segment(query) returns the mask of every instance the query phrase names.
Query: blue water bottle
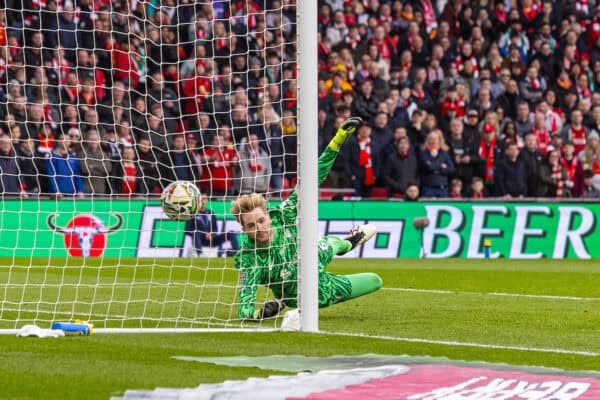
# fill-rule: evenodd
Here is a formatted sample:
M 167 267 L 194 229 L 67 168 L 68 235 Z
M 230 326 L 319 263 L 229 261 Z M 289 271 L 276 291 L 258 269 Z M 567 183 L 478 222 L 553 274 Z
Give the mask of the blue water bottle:
M 58 329 L 63 330 L 66 336 L 88 336 L 93 334 L 93 324 L 84 321 L 84 322 L 78 320 L 74 322 L 53 322 L 50 329 Z
M 491 240 L 487 239 L 485 239 L 484 242 L 484 257 L 486 258 L 490 258 L 491 256 Z

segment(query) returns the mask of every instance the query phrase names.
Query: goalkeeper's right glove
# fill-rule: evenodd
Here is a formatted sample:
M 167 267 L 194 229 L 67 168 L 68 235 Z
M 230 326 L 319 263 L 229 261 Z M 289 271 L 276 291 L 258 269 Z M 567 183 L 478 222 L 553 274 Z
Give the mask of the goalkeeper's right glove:
M 256 310 L 253 315 L 254 319 L 259 320 L 268 318 L 276 316 L 279 312 L 285 308 L 285 306 L 281 300 L 276 300 L 272 301 L 268 301 L 263 305 L 262 309 Z
M 335 135 L 328 146 L 335 151 L 339 151 L 340 147 L 342 146 L 349 136 L 353 134 L 357 128 L 362 124 L 363 120 L 359 117 L 351 117 L 343 122 L 341 126 L 338 129 Z

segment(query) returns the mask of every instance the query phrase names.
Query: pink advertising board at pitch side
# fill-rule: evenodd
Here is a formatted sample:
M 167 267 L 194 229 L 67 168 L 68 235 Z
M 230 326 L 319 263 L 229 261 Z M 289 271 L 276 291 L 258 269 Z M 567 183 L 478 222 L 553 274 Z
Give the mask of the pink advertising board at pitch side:
M 525 372 L 434 364 L 413 364 L 406 373 L 368 381 L 360 384 L 314 393 L 304 397 L 289 397 L 288 400 L 399 400 L 532 400 L 600 400 L 600 378 L 541 374 Z

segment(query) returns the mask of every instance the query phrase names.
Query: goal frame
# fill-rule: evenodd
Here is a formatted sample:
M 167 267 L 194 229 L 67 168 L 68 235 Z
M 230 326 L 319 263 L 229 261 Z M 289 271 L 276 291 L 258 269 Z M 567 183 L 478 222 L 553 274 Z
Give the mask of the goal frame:
M 318 240 L 318 169 L 317 164 L 318 142 L 318 127 L 317 123 L 318 107 L 316 100 L 318 96 L 317 75 L 318 71 L 317 48 L 317 3 L 308 1 L 297 1 L 298 81 L 298 192 L 298 231 L 299 235 L 298 240 L 299 292 L 300 330 L 308 332 L 318 332 L 318 253 L 316 244 Z
M 296 6 L 296 36 L 297 46 L 296 50 L 297 70 L 297 138 L 298 142 L 297 153 L 298 166 L 297 170 L 298 182 L 297 188 L 298 194 L 298 306 L 300 313 L 300 330 L 304 332 L 318 332 L 319 309 L 318 304 L 318 251 L 317 247 L 318 237 L 318 159 L 318 127 L 317 122 L 318 108 L 317 104 L 318 92 L 317 24 L 318 8 L 315 2 L 297 1 Z M 253 327 L 240 323 L 240 328 L 96 328 L 93 334 L 182 333 L 202 333 L 249 332 L 268 332 L 279 331 L 279 328 Z M 13 335 L 18 333 L 19 329 L 0 329 L 0 335 Z

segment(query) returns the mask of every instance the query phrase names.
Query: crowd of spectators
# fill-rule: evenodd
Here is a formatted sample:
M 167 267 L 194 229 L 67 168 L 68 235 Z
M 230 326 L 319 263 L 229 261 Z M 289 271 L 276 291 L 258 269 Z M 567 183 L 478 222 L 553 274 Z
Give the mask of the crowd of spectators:
M 592 1 L 484 0 L 332 1 L 320 2 L 319 14 L 320 98 L 320 125 L 325 142 L 329 132 L 350 114 L 361 116 L 367 122 L 360 130 L 356 140 L 347 144 L 349 157 L 337 164 L 333 185 L 352 185 L 356 195 L 413 199 L 418 196 L 441 198 L 526 197 L 573 198 L 598 198 L 600 182 L 600 4 Z M 340 183 L 341 176 L 351 178 Z
M 193 180 L 211 197 L 256 192 L 278 196 L 294 185 L 296 178 L 296 5 L 294 0 L 146 0 L 3 0 L 0 9 L 0 179 L 3 194 L 26 196 L 157 195 L 170 180 Z M 322 0 L 318 2 L 318 139 L 322 150 L 343 120 L 359 115 L 365 123 L 344 146 L 325 185 L 331 194 L 351 192 L 353 196 L 413 199 L 419 198 L 568 197 L 600 198 L 600 5 L 591 0 L 548 1 L 530 0 Z

